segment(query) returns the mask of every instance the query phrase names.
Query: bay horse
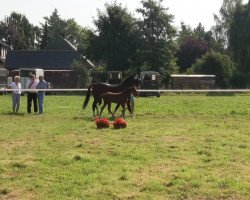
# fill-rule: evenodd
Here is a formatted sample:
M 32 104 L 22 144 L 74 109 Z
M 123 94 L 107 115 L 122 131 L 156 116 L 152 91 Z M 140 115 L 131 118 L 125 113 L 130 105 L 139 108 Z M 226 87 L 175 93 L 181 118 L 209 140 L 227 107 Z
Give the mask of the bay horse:
M 138 86 L 142 85 L 142 82 L 138 75 L 133 74 L 126 79 L 122 83 L 117 85 L 113 85 L 105 83 L 96 83 L 89 85 L 87 93 L 85 100 L 83 104 L 83 108 L 84 110 L 87 106 L 90 98 L 91 92 L 92 92 L 94 99 L 92 106 L 93 116 L 94 118 L 95 116 L 95 108 L 97 111 L 97 115 L 99 115 L 98 109 L 97 105 L 99 100 L 99 96 L 107 92 L 117 93 L 122 91 L 130 87 L 134 86 L 138 87 Z M 130 103 L 130 98 L 127 103 L 128 104 L 128 108 L 131 114 Z
M 108 105 L 108 109 L 109 113 L 111 113 L 113 117 L 115 117 L 114 114 L 116 110 L 112 114 L 111 107 L 111 103 L 115 103 L 117 104 L 116 109 L 120 106 L 122 106 L 122 117 L 125 118 L 125 114 L 126 104 L 129 100 L 131 98 L 131 94 L 138 98 L 139 94 L 135 87 L 130 87 L 120 92 L 116 93 L 108 92 L 105 93 L 100 95 L 98 101 L 100 105 L 102 101 L 102 99 L 104 103 L 101 109 L 99 117 L 101 117 L 101 115 L 105 107 Z

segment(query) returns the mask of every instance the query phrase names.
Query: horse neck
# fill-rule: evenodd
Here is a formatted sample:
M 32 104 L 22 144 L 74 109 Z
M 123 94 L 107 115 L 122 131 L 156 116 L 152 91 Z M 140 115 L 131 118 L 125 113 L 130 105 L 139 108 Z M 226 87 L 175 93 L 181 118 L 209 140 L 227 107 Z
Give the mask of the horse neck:
M 122 83 L 116 86 L 117 88 L 118 89 L 122 91 L 123 90 L 127 89 L 128 87 L 126 84 Z
M 127 98 L 128 97 L 130 96 L 132 91 L 131 88 L 127 88 L 124 92 L 124 94 Z

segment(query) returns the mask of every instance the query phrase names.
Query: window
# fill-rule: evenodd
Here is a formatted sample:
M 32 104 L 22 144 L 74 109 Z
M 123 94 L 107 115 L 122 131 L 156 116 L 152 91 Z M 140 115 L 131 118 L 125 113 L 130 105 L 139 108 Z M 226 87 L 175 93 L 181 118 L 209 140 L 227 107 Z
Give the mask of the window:
M 1 49 L 1 56 L 2 58 L 6 58 L 6 49 L 2 48 Z

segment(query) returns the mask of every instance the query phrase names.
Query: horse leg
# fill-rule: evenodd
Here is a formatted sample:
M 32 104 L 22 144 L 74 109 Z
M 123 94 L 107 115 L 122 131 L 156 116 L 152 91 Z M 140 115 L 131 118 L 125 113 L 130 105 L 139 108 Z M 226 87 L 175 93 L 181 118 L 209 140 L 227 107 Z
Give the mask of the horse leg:
M 96 105 L 95 100 L 92 105 L 93 116 L 95 119 L 96 114 L 95 116 L 95 111 Z
M 93 117 L 99 116 L 99 112 L 97 104 L 98 104 L 98 100 L 97 102 L 94 98 L 94 101 L 92 105 L 93 115 Z M 95 114 L 95 109 L 97 111 Z
M 99 118 L 101 118 L 101 115 L 103 111 L 107 104 L 105 102 L 104 104 L 101 108 L 100 115 L 99 113 Z
M 125 107 L 126 109 L 125 103 L 121 105 L 122 107 L 122 116 L 125 120 Z
M 127 102 L 127 107 L 130 113 L 130 116 L 134 119 L 135 118 L 131 108 L 131 102 L 129 98 Z
M 108 110 L 110 114 L 112 114 L 112 117 L 115 118 L 114 113 L 112 113 L 111 109 L 111 103 L 109 103 L 108 106 Z
M 130 97 L 127 101 L 127 107 L 131 115 L 131 110 Z
M 115 115 L 116 112 L 120 106 L 120 104 L 117 104 L 113 113 Z
M 99 116 L 99 110 L 97 104 L 96 105 L 97 116 Z

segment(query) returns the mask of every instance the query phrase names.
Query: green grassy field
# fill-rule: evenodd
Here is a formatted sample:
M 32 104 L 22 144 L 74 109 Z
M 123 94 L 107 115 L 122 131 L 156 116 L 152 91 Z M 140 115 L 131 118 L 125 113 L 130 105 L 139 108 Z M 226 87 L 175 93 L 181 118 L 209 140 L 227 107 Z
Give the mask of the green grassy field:
M 11 96 L 0 96 L 0 199 L 119 199 L 230 199 L 245 200 L 250 199 L 250 94 L 228 96 L 182 95 L 169 95 L 158 98 L 154 97 L 136 99 L 136 119 L 127 116 L 128 128 L 121 130 L 116 130 L 111 127 L 107 129 L 97 129 L 92 119 L 91 100 L 86 110 L 80 109 L 85 96 L 45 96 L 45 115 L 26 114 L 26 97 L 22 96 L 21 114 L 15 115 L 11 114 Z M 107 116 L 106 110 L 103 116 Z

